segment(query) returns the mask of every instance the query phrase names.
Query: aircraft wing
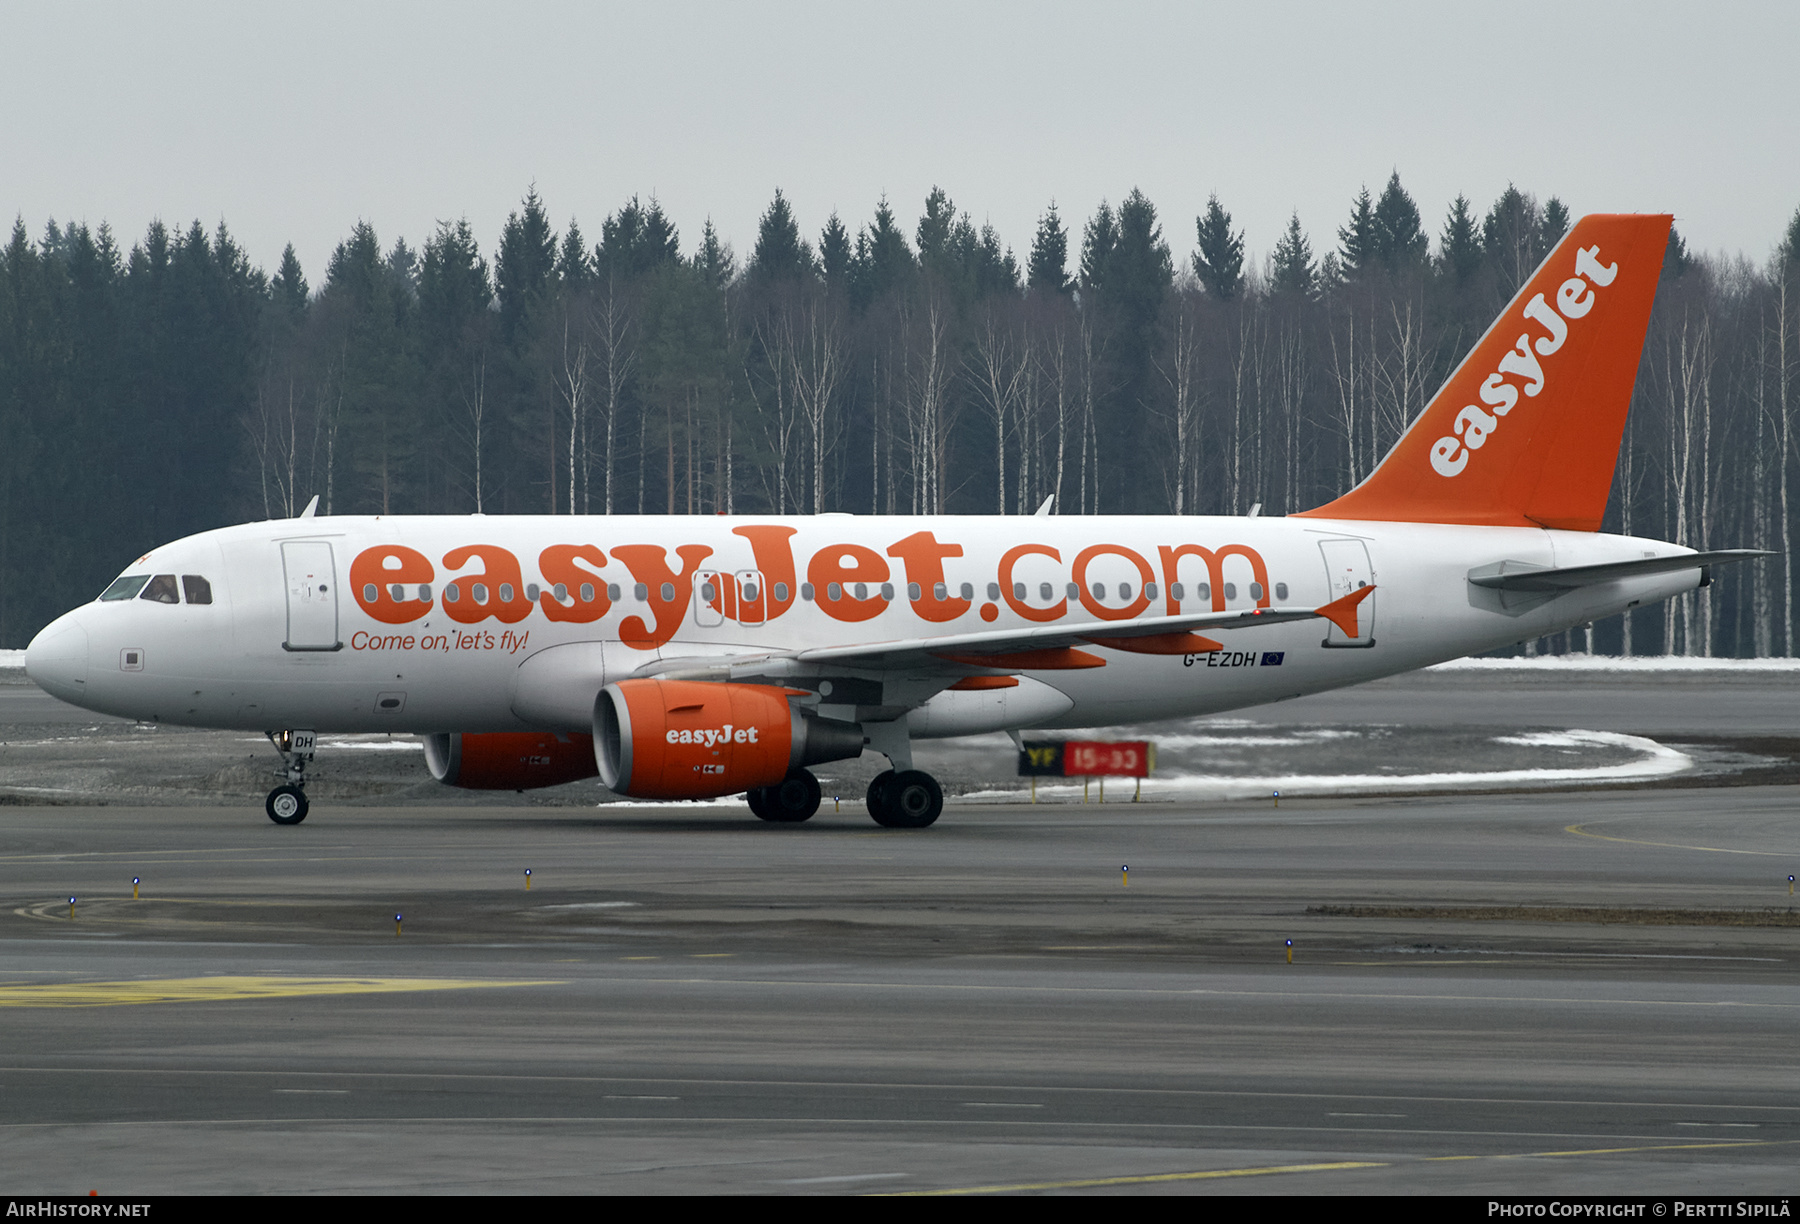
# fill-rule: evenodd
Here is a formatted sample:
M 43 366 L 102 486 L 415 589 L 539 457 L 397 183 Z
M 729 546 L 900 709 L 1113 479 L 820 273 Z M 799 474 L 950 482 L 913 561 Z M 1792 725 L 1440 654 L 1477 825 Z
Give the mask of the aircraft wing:
M 1176 655 L 1225 650 L 1224 645 L 1196 631 L 1232 630 L 1322 618 L 1331 621 L 1353 637 L 1357 635 L 1357 606 L 1376 589 L 1369 585 L 1318 608 L 1282 607 L 1137 618 L 1126 622 L 1093 622 L 971 632 L 733 657 L 728 660 L 669 659 L 640 670 L 639 674 L 739 680 L 774 679 L 827 665 L 878 671 L 932 671 L 952 676 L 991 671 L 1066 670 L 1105 666 L 1105 657 L 1083 647 L 1095 646 L 1132 653 Z

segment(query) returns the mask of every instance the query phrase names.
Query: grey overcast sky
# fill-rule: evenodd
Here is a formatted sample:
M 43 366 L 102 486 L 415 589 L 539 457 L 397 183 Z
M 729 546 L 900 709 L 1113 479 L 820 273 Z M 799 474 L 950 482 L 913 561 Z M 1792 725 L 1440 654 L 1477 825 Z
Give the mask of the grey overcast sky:
M 0 203 L 38 236 L 47 218 L 109 223 L 128 246 L 155 217 L 172 224 L 227 222 L 257 264 L 271 270 L 291 240 L 315 289 L 333 246 L 366 218 L 384 242 L 422 243 L 439 220 L 467 217 L 490 254 L 504 220 L 534 182 L 559 229 L 575 216 L 588 236 L 632 194 L 660 199 L 690 249 L 708 215 L 742 258 L 775 189 L 783 189 L 811 238 L 835 208 L 854 233 L 885 193 L 909 233 L 933 184 L 1022 255 L 1052 198 L 1071 227 L 1137 186 L 1157 205 L 1178 260 L 1193 248 L 1195 215 L 1215 191 L 1260 256 L 1295 212 L 1322 254 L 1361 185 L 1376 191 L 1397 168 L 1435 234 L 1458 191 L 1484 210 L 1508 183 L 1583 211 L 1672 211 L 1691 248 L 1766 260 L 1800 201 L 1800 3 L 1506 3 L 1012 4 L 914 3 L 96 4 L 0 1 L 8 49 L 0 79 Z

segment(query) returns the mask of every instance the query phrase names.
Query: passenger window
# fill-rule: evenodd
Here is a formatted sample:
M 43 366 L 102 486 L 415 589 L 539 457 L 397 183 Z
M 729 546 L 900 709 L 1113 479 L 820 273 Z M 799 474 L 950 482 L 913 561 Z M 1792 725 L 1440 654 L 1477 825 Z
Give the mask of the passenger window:
M 664 582 L 660 588 L 662 602 L 668 603 L 673 601 L 675 597 L 675 589 L 673 584 Z
M 922 597 L 922 589 L 920 584 L 915 582 L 910 582 L 907 588 L 909 601 L 919 601 Z M 941 592 L 941 583 L 938 588 Z
M 634 599 L 640 603 L 649 601 L 649 589 L 647 584 L 639 583 L 634 586 Z
M 209 581 L 202 576 L 194 575 L 182 575 L 182 581 L 186 602 L 191 605 L 210 605 L 212 601 L 212 594 Z
M 802 583 L 800 589 L 801 599 L 806 602 L 812 602 L 815 597 L 814 586 L 810 583 Z
M 1040 598 L 1047 603 L 1053 599 L 1054 589 L 1051 583 L 1040 583 Z
M 1276 599 L 1285 602 L 1289 596 L 1287 584 L 1278 582 L 1275 586 Z
M 1148 583 L 1144 588 L 1144 595 L 1151 600 L 1155 600 L 1158 595 L 1158 589 L 1156 583 Z
M 1249 595 L 1252 600 L 1260 602 L 1263 597 L 1263 589 L 1260 583 L 1252 582 L 1249 587 Z
M 1180 582 L 1173 582 L 1170 589 L 1172 598 L 1179 603 L 1185 599 L 1185 592 L 1184 585 Z
M 1130 583 L 1122 583 L 1119 587 L 1119 596 L 1122 601 L 1130 601 L 1132 589 Z
M 972 601 L 974 597 L 974 589 L 972 584 L 968 583 L 962 583 L 960 589 L 960 595 L 963 600 L 968 600 Z
M 787 584 L 778 582 L 773 585 L 773 594 L 777 602 L 784 603 L 788 602 L 789 596 L 789 589 Z
M 1000 597 L 1000 589 L 998 583 L 989 583 L 987 587 L 988 599 L 997 601 Z
M 619 584 L 615 583 L 611 583 L 607 585 L 608 599 L 612 602 L 618 602 L 621 598 L 621 588 Z M 584 596 L 584 601 L 592 602 L 585 596 Z M 585 583 L 583 589 L 587 590 Z
M 148 575 L 125 575 L 114 580 L 99 597 L 101 601 L 120 601 L 135 598 L 148 580 Z
M 174 574 L 164 574 L 153 576 L 140 595 L 142 599 L 165 604 L 178 604 L 180 599 Z
M 1236 600 L 1237 594 L 1235 584 L 1231 583 L 1226 583 L 1223 588 L 1224 592 L 1224 596 L 1227 601 Z
M 1016 581 L 1013 585 L 1013 599 L 1023 601 L 1026 596 L 1026 588 L 1024 583 Z

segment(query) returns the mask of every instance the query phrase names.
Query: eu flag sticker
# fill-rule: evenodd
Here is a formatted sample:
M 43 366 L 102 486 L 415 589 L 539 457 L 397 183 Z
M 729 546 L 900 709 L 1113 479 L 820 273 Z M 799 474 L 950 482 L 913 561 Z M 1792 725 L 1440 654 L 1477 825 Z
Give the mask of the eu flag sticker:
M 1282 664 L 1285 652 L 1263 652 L 1261 656 L 1261 666 L 1278 666 Z

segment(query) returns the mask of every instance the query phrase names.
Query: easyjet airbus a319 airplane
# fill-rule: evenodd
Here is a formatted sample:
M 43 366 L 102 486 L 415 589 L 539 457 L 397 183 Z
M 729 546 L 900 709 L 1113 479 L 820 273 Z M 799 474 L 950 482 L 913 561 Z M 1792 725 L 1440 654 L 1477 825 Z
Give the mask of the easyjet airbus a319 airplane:
M 1697 587 L 1711 565 L 1757 553 L 1692 551 L 1666 542 L 1598 534 L 1672 218 L 1613 214 L 1583 218 L 1555 249 L 1374 472 L 1337 501 L 1287 518 L 1189 517 L 309 517 L 217 529 L 158 548 L 137 560 L 94 601 L 55 620 L 29 644 L 28 675 L 53 695 L 91 710 L 152 722 L 268 732 L 284 762 L 266 812 L 281 825 L 306 817 L 305 775 L 320 731 L 420 733 L 432 775 L 461 788 L 526 789 L 596 776 L 623 796 L 686 800 L 742 794 L 766 821 L 805 821 L 820 804 L 810 765 L 877 752 L 892 765 L 868 789 L 868 811 L 885 827 L 926 827 L 943 808 L 939 784 L 912 764 L 912 740 L 1007 730 L 1068 728 L 1207 714 L 1352 684 L 1569 628 Z

